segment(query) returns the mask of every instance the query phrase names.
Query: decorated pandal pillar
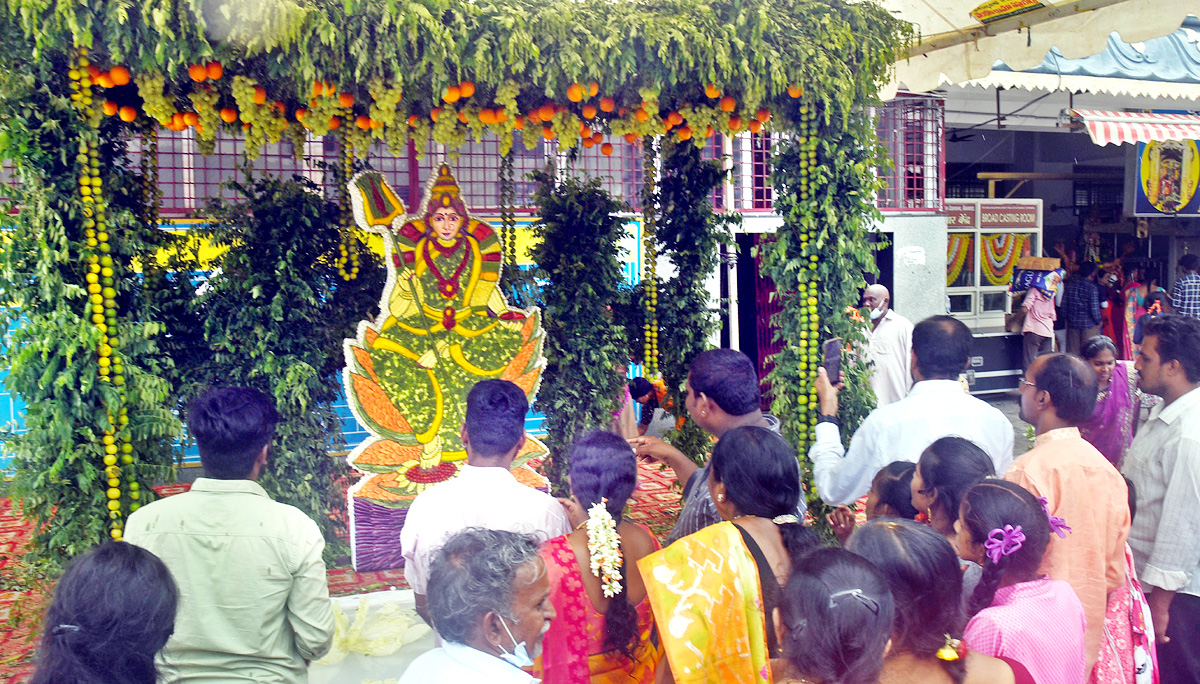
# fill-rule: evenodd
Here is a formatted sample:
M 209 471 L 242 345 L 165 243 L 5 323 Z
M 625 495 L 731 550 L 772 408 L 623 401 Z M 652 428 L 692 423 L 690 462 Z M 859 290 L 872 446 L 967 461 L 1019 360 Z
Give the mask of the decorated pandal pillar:
M 348 500 L 353 566 L 361 571 L 395 568 L 403 565 L 399 537 L 409 505 L 422 489 L 454 477 L 467 457 L 460 435 L 469 390 L 481 379 L 499 378 L 517 383 L 532 403 L 545 363 L 539 310 L 510 308 L 498 285 L 503 263 L 501 237 L 489 225 L 472 218 L 448 166 L 442 165 L 427 186 L 421 213 L 406 215 L 405 207 L 379 172 L 360 172 L 350 183 L 354 220 L 362 229 L 383 235 L 388 273 L 376 321 L 360 321 L 355 339 L 345 340 L 346 368 L 343 376 L 350 409 L 371 435 L 348 455 L 348 462 L 363 477 L 349 489 Z M 531 486 L 548 489 L 548 482 L 528 466 L 529 461 L 546 453 L 545 445 L 529 436 L 513 467 L 517 479 Z

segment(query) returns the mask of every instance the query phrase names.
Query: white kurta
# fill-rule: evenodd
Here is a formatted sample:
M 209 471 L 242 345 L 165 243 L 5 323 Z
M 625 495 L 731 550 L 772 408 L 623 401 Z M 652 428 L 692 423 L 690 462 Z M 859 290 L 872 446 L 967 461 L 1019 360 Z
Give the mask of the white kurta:
M 912 385 L 911 368 L 911 353 L 913 325 L 907 318 L 889 309 L 872 331 L 869 327 L 866 333 L 868 340 L 868 356 L 875 363 L 870 382 L 877 398 L 877 406 L 883 406 L 898 401 L 906 396 Z

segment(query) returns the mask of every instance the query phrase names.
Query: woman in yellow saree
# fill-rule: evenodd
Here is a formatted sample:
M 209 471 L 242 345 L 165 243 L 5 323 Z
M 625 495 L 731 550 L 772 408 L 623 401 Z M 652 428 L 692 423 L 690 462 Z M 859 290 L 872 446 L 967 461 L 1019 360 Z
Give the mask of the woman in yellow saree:
M 541 550 L 551 585 L 551 599 L 557 615 L 544 637 L 542 654 L 534 666 L 534 675 L 552 684 L 651 684 L 662 655 L 645 587 L 634 563 L 660 547 L 646 527 L 624 520 L 621 514 L 636 485 L 637 472 L 636 457 L 626 441 L 612 432 L 593 432 L 578 442 L 570 454 L 570 482 L 573 499 L 573 520 L 587 516 L 572 533 L 546 542 Z
M 638 562 L 667 658 L 660 680 L 689 684 L 737 682 L 747 684 L 772 683 L 770 659 L 782 656 L 771 616 L 795 561 L 818 544 L 817 535 L 802 525 L 796 514 L 801 492 L 799 468 L 795 450 L 775 432 L 762 427 L 741 427 L 725 432 L 713 450 L 709 487 L 721 521 L 684 538 Z

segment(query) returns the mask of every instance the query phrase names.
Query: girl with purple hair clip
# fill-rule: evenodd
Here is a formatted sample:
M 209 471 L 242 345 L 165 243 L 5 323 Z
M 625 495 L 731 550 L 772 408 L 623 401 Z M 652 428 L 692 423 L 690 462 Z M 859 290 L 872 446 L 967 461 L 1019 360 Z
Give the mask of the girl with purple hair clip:
M 1044 506 L 1029 492 L 1017 484 L 991 478 L 973 486 L 962 499 L 955 528 L 959 557 L 979 563 L 984 569 L 969 603 L 970 618 L 963 637 L 973 651 L 1022 664 L 1039 684 L 1081 684 L 1086 680 L 1085 621 L 1083 606 L 1068 582 L 1039 576 L 1038 571 L 1052 532 L 1065 536 L 1070 530 L 1060 518 L 1052 521 Z

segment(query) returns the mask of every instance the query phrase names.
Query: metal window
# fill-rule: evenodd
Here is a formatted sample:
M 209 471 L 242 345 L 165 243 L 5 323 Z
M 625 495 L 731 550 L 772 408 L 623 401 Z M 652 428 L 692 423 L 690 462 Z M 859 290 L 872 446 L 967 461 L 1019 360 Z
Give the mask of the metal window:
M 880 210 L 941 211 L 945 190 L 944 124 L 944 100 L 926 96 L 902 95 L 877 110 L 877 136 L 885 147 L 892 162 L 891 169 L 880 170 L 886 185 L 879 193 L 876 204 Z

